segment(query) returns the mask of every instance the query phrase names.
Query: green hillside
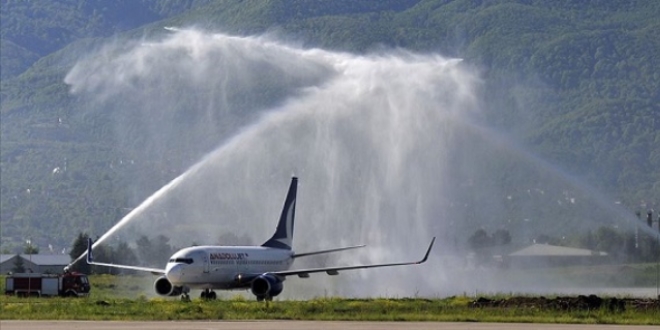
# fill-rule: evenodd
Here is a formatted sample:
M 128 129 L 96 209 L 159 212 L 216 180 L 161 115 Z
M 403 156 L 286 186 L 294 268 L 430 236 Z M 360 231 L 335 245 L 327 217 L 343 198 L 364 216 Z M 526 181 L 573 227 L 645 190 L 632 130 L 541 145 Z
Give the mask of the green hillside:
M 75 41 L 85 38 L 106 37 L 181 13 L 209 2 L 208 0 L 139 1 L 121 0 L 111 2 L 94 0 L 85 1 L 71 0 L 45 1 L 22 1 L 2 0 L 0 21 L 2 44 L 2 53 L 0 57 L 3 69 L 0 77 L 4 80 L 18 75 L 27 69 L 39 59 L 52 53 Z
M 206 111 L 188 106 L 195 103 L 195 95 L 185 96 L 176 107 L 180 125 L 164 148 L 142 149 L 150 123 L 125 111 L 126 136 L 117 138 L 115 117 L 84 98 L 69 94 L 69 87 L 62 81 L 80 55 L 109 43 L 162 35 L 164 26 L 195 27 L 243 36 L 268 32 L 297 45 L 357 53 L 377 52 L 400 47 L 422 53 L 436 53 L 463 58 L 466 65 L 480 71 L 483 83 L 479 102 L 489 126 L 518 140 L 544 158 L 635 210 L 643 200 L 650 207 L 660 208 L 660 44 L 660 1 L 516 1 L 422 0 L 362 1 L 344 0 L 310 1 L 263 0 L 99 1 L 2 1 L 1 29 L 1 190 L 0 219 L 2 247 L 15 250 L 26 236 L 41 245 L 68 246 L 80 231 L 102 233 L 142 200 L 183 171 L 234 131 L 235 125 L 250 122 L 256 114 L 239 114 L 229 122 L 220 117 L 208 125 L 219 128 L 209 135 L 194 131 L 195 125 L 189 119 Z M 280 84 L 273 70 L 272 77 L 265 73 L 254 94 L 232 93 L 227 105 L 232 109 L 260 109 L 277 103 L 290 82 Z M 526 181 L 522 172 L 508 167 L 495 185 L 515 184 Z M 556 216 L 550 202 L 539 207 L 548 219 Z M 467 199 L 483 200 L 489 197 L 461 191 Z

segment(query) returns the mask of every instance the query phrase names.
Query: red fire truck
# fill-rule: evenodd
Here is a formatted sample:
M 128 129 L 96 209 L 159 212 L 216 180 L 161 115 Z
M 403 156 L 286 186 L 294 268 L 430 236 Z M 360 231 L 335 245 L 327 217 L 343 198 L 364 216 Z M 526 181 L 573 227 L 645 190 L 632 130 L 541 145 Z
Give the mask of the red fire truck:
M 24 273 L 18 273 L 6 276 L 5 294 L 9 295 L 26 296 L 36 295 L 37 296 L 50 296 L 77 297 L 88 296 L 90 291 L 90 286 L 88 278 L 85 274 L 74 272 L 70 272 L 62 274 Z

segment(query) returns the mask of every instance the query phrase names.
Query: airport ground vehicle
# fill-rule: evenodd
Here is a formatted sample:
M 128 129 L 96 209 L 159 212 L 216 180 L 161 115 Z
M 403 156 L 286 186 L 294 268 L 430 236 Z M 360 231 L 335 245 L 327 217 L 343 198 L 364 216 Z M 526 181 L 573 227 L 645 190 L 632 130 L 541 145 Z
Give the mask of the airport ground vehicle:
M 90 286 L 89 281 L 86 275 L 78 272 L 69 272 L 62 274 L 26 273 L 17 273 L 6 276 L 5 294 L 9 295 L 26 296 L 50 296 L 77 297 L 88 296 L 90 291 Z

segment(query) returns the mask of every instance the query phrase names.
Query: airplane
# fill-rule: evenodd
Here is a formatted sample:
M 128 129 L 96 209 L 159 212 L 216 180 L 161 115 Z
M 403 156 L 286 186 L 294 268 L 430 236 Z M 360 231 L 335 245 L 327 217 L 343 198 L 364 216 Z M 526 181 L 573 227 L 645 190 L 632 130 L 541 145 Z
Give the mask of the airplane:
M 95 265 L 149 272 L 159 276 L 154 283 L 154 291 L 161 296 L 174 296 L 181 295 L 181 299 L 188 300 L 190 289 L 202 289 L 201 298 L 211 300 L 216 299 L 216 293 L 212 290 L 250 290 L 258 301 L 271 300 L 283 291 L 283 281 L 289 276 L 297 276 L 301 278 L 309 278 L 312 273 L 325 273 L 337 276 L 340 271 L 371 268 L 422 264 L 427 261 L 435 240 L 434 236 L 422 260 L 405 262 L 301 269 L 289 270 L 295 259 L 302 257 L 348 250 L 364 247 L 366 245 L 359 245 L 302 253 L 294 253 L 292 246 L 298 177 L 293 176 L 277 227 L 273 236 L 260 246 L 194 246 L 181 249 L 172 255 L 164 269 L 95 262 L 92 253 L 93 241 L 89 237 L 86 262 L 91 265 Z

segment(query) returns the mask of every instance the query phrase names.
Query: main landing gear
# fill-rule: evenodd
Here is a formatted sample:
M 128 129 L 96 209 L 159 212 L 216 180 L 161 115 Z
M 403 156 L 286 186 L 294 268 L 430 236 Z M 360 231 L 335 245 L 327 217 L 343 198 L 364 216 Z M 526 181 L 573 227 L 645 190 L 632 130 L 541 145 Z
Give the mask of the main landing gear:
M 204 300 L 215 300 L 217 297 L 216 293 L 214 291 L 207 289 L 206 289 L 202 291 L 200 297 Z

